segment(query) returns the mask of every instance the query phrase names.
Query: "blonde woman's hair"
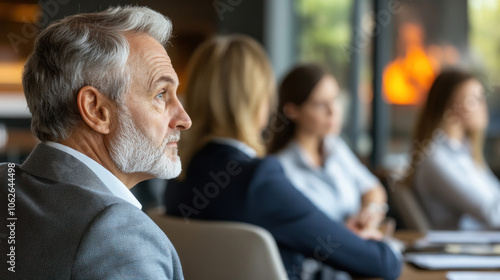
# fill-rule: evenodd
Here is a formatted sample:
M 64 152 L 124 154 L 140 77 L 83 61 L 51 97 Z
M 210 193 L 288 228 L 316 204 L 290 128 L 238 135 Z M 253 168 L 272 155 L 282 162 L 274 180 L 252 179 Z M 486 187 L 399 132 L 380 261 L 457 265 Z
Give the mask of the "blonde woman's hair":
M 188 81 L 185 94 L 185 109 L 192 119 L 192 127 L 183 133 L 179 146 L 179 151 L 183 166 L 183 170 L 187 170 L 188 165 L 193 155 L 208 142 L 215 137 L 224 137 L 231 138 L 241 141 L 256 150 L 259 156 L 263 156 L 266 152 L 261 136 L 258 118 L 267 104 L 274 105 L 275 93 L 275 82 L 273 72 L 264 50 L 253 38 L 242 35 L 215 36 L 200 45 L 194 53 L 188 66 Z M 183 171 L 180 179 L 185 176 Z

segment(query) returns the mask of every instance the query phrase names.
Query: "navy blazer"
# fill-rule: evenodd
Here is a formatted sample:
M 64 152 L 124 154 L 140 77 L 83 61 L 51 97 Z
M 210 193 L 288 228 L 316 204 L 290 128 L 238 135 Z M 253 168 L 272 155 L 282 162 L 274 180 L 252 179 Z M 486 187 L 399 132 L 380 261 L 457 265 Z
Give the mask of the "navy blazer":
M 386 279 L 397 279 L 401 270 L 401 259 L 385 243 L 361 239 L 350 231 L 342 224 L 329 218 L 296 189 L 286 177 L 280 164 L 276 158 L 272 157 L 261 159 L 250 157 L 238 149 L 228 145 L 210 142 L 194 156 L 189 164 L 185 181 L 169 180 L 165 195 L 167 214 L 192 219 L 217 220 L 244 222 L 260 226 L 268 230 L 275 238 L 290 279 L 300 279 L 302 262 L 305 257 L 310 257 L 336 268 L 358 276 L 369 277 L 378 277 Z

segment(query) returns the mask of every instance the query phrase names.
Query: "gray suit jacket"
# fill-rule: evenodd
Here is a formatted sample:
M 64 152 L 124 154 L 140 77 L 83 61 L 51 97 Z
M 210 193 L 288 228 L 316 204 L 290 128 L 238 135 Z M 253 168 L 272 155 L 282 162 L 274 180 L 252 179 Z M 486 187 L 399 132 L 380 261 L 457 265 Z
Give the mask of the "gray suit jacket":
M 70 155 L 43 144 L 38 144 L 23 165 L 15 167 L 15 205 L 14 216 L 8 216 L 8 164 L 0 164 L 0 259 L 0 279 L 183 279 L 181 266 L 174 247 L 165 235 L 148 216 L 131 204 L 113 195 L 91 170 L 84 164 Z M 15 240 L 15 273 L 8 270 L 12 263 L 7 263 L 12 244 L 8 244 L 8 237 Z M 16 224 L 13 232 L 5 225 L 12 222 Z M 7 217 L 16 217 L 15 221 L 7 221 Z

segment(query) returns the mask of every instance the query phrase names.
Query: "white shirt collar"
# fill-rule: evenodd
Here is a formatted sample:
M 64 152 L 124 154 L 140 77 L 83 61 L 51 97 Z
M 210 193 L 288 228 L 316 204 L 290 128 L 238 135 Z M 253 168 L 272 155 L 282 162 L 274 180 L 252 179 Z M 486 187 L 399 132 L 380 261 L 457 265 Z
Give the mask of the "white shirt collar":
M 239 150 L 247 155 L 252 158 L 254 158 L 257 156 L 257 152 L 252 148 L 246 144 L 238 140 L 231 138 L 220 137 L 216 137 L 212 139 L 212 141 L 217 143 L 224 144 L 231 146 Z
M 44 143 L 51 147 L 71 155 L 80 161 L 84 164 L 91 170 L 95 173 L 95 174 L 114 195 L 130 203 L 140 209 L 142 209 L 142 205 L 140 203 L 125 185 L 115 176 L 111 172 L 95 161 L 89 157 L 84 154 L 69 147 L 55 142 L 48 141 Z
M 297 140 L 292 140 L 287 148 L 292 149 L 297 156 L 300 163 L 306 167 L 312 170 L 317 170 L 324 169 L 328 161 L 334 153 L 337 148 L 338 144 L 337 136 L 331 135 L 327 135 L 323 140 L 322 153 L 325 159 L 324 166 L 323 167 L 319 167 L 313 164 L 312 160 L 306 151 Z
M 470 142 L 466 139 L 463 141 L 461 141 L 455 138 L 450 138 L 449 136 L 445 135 L 443 136 L 441 140 L 443 141 L 445 145 L 446 145 L 451 149 L 456 152 L 464 151 L 465 152 L 470 152 Z

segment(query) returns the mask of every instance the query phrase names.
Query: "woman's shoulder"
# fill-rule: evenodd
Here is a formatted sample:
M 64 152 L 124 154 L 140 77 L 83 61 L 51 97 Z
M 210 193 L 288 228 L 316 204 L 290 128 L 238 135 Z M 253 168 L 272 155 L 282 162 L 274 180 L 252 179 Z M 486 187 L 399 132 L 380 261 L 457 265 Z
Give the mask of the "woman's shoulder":
M 225 144 L 213 142 L 209 142 L 202 148 L 193 156 L 193 161 L 206 160 L 216 163 L 222 161 L 226 161 L 229 159 L 248 164 L 255 164 L 256 158 L 233 146 Z
M 231 146 L 217 143 L 209 143 L 196 154 L 192 159 L 189 165 L 187 176 L 196 177 L 194 173 L 203 174 L 207 173 L 207 170 L 230 169 L 239 170 L 251 178 L 266 176 L 280 176 L 284 173 L 281 163 L 276 155 L 272 155 L 261 158 L 255 157 L 251 157 Z
M 349 166 L 350 168 L 354 168 L 358 165 L 361 164 L 358 158 L 354 153 L 346 142 L 339 136 L 330 136 L 325 139 L 325 152 L 329 161 L 333 160 L 343 165 Z
M 263 179 L 267 180 L 270 179 L 281 178 L 285 177 L 285 175 L 282 164 L 278 158 L 274 155 L 270 155 L 263 158 L 256 158 L 252 161 L 248 163 L 246 169 L 249 174 L 252 181 L 258 181 Z
M 456 164 L 456 160 L 461 156 L 467 156 L 468 152 L 461 150 L 457 150 L 457 148 L 452 146 L 446 139 L 432 139 L 429 143 L 425 143 L 425 145 L 420 145 L 418 149 L 414 150 L 412 157 L 417 157 L 419 160 L 418 164 L 427 167 L 431 169 L 440 168 L 447 166 L 451 166 Z
M 281 163 L 278 157 L 279 156 L 272 155 L 270 155 L 263 158 L 257 159 L 256 160 L 255 164 L 260 167 L 263 168 L 277 168 L 281 169 Z
M 462 178 L 467 172 L 459 162 L 462 160 L 461 157 L 469 157 L 466 153 L 455 150 L 445 141 L 434 141 L 422 147 L 411 155 L 417 159 L 414 163 L 415 177 L 415 183 L 418 188 L 429 189 L 434 189 L 437 183 L 441 185 L 440 180 L 453 180 L 453 178 Z
M 291 168 L 289 167 L 296 166 L 301 160 L 301 152 L 300 147 L 298 143 L 294 141 L 292 141 L 286 146 L 276 154 L 271 155 L 266 158 L 265 160 L 273 161 L 275 160 L 279 161 L 282 165 Z
M 292 157 L 298 152 L 300 148 L 298 143 L 295 140 L 291 140 L 290 142 L 281 149 L 275 154 L 274 155 L 277 159 L 281 160 L 282 159 L 286 159 Z

